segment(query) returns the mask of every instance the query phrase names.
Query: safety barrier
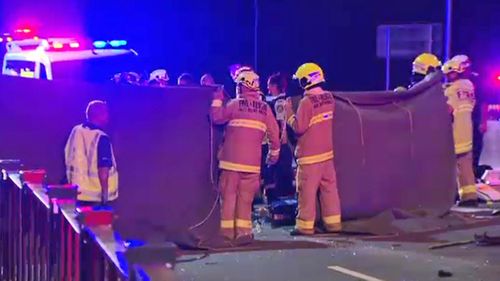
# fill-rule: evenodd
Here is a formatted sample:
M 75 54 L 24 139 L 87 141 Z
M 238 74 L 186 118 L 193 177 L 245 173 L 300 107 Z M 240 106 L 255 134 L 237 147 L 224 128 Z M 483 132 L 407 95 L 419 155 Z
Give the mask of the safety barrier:
M 134 267 L 130 272 L 124 257 L 125 248 L 122 242 L 118 243 L 111 225 L 101 225 L 83 226 L 75 210 L 75 200 L 49 198 L 46 190 L 42 184 L 44 176 L 43 172 L 32 172 L 23 176 L 17 173 L 8 173 L 2 170 L 2 179 L 0 183 L 0 247 L 2 251 L 0 258 L 0 281 L 90 281 L 107 280 L 111 281 L 128 280 L 152 280 L 138 267 Z M 158 270 L 170 270 L 165 267 Z M 132 273 L 132 278 L 127 278 Z

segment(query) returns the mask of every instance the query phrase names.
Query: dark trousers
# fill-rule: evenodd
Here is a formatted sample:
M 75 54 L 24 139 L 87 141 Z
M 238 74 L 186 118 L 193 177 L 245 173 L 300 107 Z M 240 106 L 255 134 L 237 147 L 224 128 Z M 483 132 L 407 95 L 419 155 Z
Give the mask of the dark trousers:
M 292 196 L 295 194 L 295 189 L 293 185 L 293 178 L 294 176 L 292 168 L 293 156 L 292 150 L 288 144 L 283 144 L 280 150 L 280 154 L 278 162 L 274 165 L 270 166 L 269 167 L 265 166 L 263 176 L 265 184 L 274 184 L 275 187 L 266 190 L 266 196 L 269 203 L 281 197 Z M 263 150 L 267 151 L 267 147 Z

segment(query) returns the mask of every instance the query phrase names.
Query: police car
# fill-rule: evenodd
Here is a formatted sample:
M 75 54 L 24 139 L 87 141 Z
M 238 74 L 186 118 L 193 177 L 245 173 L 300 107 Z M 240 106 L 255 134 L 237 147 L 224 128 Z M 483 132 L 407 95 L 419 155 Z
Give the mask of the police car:
M 115 73 L 129 70 L 132 66 L 138 55 L 133 49 L 127 48 L 127 41 L 123 40 L 100 41 L 96 41 L 91 44 L 85 42 L 81 42 L 73 38 L 40 38 L 35 36 L 31 38 L 20 40 L 13 40 L 8 37 L 4 42 L 6 45 L 6 52 L 4 56 L 2 68 L 2 74 L 27 78 L 51 80 L 56 79 L 74 79 L 92 81 L 108 81 Z

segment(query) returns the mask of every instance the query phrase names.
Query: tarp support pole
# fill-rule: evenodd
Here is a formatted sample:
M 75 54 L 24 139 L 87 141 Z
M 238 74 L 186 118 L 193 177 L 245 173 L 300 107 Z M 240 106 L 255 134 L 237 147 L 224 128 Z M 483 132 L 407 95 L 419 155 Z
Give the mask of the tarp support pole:
M 390 68 L 391 50 L 391 43 L 390 45 L 391 39 L 391 32 L 390 27 L 387 27 L 386 34 L 386 91 L 389 91 L 390 89 Z

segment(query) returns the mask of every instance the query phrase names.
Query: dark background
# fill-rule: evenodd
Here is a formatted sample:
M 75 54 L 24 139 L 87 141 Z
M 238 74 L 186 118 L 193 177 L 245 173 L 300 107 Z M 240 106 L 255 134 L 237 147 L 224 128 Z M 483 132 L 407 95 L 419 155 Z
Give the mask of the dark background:
M 120 0 L 92 1 L 88 0 L 78 1 L 35 0 L 11 1 L 1 0 L 0 5 L 0 30 L 9 31 L 20 25 L 28 25 L 49 36 L 62 35 L 96 39 L 126 38 L 141 55 L 143 62 L 142 69 L 149 71 L 159 67 L 167 68 L 173 78 L 185 71 L 191 72 L 198 76 L 204 72 L 213 72 L 219 81 L 228 82 L 227 65 L 237 62 L 254 64 L 254 0 L 214 0 L 210 1 L 190 0 L 160 0 L 126 1 Z M 292 72 L 303 62 L 311 60 L 320 63 L 326 70 L 331 88 L 339 90 L 371 90 L 384 88 L 384 61 L 375 57 L 376 27 L 381 24 L 445 22 L 445 0 L 402 1 L 398 0 L 258 0 L 258 69 L 263 77 L 277 70 Z M 493 0 L 455 0 L 453 43 L 453 53 L 466 53 L 471 55 L 481 76 L 482 86 L 488 86 L 488 93 L 497 89 L 493 78 L 500 70 L 500 56 L 497 51 L 500 40 L 498 36 L 500 28 L 500 2 Z M 392 87 L 407 83 L 411 60 L 395 60 L 392 70 Z

